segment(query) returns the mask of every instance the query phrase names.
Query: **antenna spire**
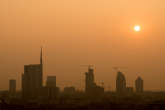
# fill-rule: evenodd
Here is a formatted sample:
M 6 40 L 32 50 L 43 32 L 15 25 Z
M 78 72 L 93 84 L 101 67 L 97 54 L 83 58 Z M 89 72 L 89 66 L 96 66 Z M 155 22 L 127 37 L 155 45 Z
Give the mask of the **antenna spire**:
M 41 46 L 40 58 L 40 64 L 42 65 L 43 64 L 42 57 L 42 48 Z

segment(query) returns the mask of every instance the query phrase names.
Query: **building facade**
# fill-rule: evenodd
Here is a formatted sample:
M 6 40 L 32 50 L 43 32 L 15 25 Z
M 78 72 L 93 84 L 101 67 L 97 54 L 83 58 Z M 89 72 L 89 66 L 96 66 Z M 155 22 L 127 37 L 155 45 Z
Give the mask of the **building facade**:
M 139 93 L 143 92 L 143 79 L 140 77 L 138 77 L 135 81 L 135 88 L 137 93 Z
M 9 93 L 11 97 L 14 97 L 16 93 L 16 80 L 12 79 L 10 80 L 9 81 Z
M 125 77 L 123 73 L 119 71 L 117 74 L 116 83 L 116 92 L 119 93 L 124 93 L 126 90 L 126 81 Z
M 94 70 L 93 69 L 89 67 L 88 70 L 89 71 L 85 73 L 85 91 L 88 95 L 93 96 L 98 96 L 103 94 L 104 92 L 104 88 L 100 86 L 96 85 L 94 78 Z
M 88 72 L 85 73 L 85 89 L 86 93 L 90 93 L 88 92 L 92 91 L 93 87 L 95 86 L 94 77 L 94 70 L 90 68 L 88 68 Z

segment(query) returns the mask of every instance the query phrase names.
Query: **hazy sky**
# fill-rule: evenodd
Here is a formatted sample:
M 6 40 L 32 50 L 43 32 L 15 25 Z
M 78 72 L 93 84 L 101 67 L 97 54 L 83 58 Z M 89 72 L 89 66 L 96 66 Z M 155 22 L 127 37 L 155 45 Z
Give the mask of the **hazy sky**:
M 8 80 L 12 78 L 16 79 L 18 83 L 18 90 L 21 86 L 21 75 L 24 69 L 24 64 L 28 64 L 39 63 L 40 47 L 43 46 L 44 62 L 44 78 L 45 80 L 47 75 L 57 75 L 57 85 L 61 87 L 74 85 L 77 88 L 84 88 L 84 73 L 88 69 L 79 65 L 90 64 L 95 65 L 95 78 L 98 85 L 101 85 L 101 81 L 105 83 L 105 88 L 108 89 L 114 90 L 115 84 L 116 73 L 112 68 L 116 66 L 126 68 L 121 68 L 126 77 L 128 86 L 134 86 L 134 80 L 140 75 L 144 80 L 144 84 L 145 90 L 165 90 L 165 10 L 165 0 L 0 0 L 0 77 L 0 89 L 8 89 Z M 134 32 L 133 27 L 138 24 L 143 29 L 139 32 Z

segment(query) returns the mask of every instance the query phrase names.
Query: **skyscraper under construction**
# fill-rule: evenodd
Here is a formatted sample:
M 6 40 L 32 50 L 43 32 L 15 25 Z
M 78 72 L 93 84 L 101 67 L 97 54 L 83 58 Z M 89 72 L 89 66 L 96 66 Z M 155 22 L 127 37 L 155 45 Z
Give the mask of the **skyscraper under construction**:
M 118 71 L 116 81 L 116 92 L 119 93 L 124 93 L 126 90 L 126 80 L 124 74 L 122 72 Z
M 96 85 L 96 84 L 94 80 L 94 70 L 93 69 L 89 67 L 88 70 L 89 71 L 85 73 L 85 91 L 87 94 L 91 96 L 95 96 L 95 97 L 103 94 L 104 92 L 104 88 L 100 86 Z

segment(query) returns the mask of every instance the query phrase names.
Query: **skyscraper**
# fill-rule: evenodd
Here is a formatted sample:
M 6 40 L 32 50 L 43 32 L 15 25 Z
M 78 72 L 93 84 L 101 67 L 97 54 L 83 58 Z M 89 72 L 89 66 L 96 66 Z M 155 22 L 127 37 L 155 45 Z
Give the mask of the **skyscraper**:
M 136 92 L 139 93 L 143 92 L 143 81 L 141 77 L 139 77 L 135 80 L 135 84 Z
M 33 98 L 37 96 L 37 92 L 41 87 L 42 89 L 42 84 L 43 68 L 42 53 L 42 47 L 41 49 L 40 60 L 40 64 L 36 64 L 26 65 L 24 67 L 24 74 L 22 76 L 22 94 L 24 98 Z
M 124 93 L 126 90 L 126 81 L 125 77 L 123 73 L 119 71 L 117 74 L 116 83 L 116 92 L 119 93 Z
M 88 95 L 96 97 L 102 95 L 104 92 L 104 88 L 97 85 L 96 84 L 94 80 L 94 70 L 93 69 L 89 67 L 88 70 L 89 71 L 85 73 L 85 91 Z
M 15 94 L 16 92 L 16 80 L 12 79 L 10 80 L 9 81 L 9 93 L 12 98 Z
M 92 68 L 88 68 L 88 72 L 85 73 L 85 89 L 86 93 L 88 93 L 93 90 L 91 89 L 93 88 L 95 84 L 94 79 L 94 72 L 93 74 L 94 70 Z

